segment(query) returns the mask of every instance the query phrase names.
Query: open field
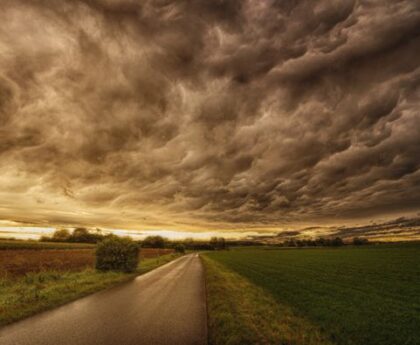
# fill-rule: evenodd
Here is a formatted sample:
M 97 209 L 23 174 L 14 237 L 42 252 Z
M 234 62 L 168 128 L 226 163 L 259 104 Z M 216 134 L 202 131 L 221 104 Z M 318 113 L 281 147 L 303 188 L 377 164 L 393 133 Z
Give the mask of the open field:
M 157 257 L 142 260 L 136 272 L 129 274 L 118 272 L 99 272 L 91 268 L 76 272 L 51 270 L 45 270 L 41 272 L 27 273 L 23 276 L 17 277 L 0 278 L 0 326 L 4 325 L 44 310 L 52 308 L 89 294 L 117 284 L 130 279 L 139 274 L 145 273 L 180 256 L 172 253 Z
M 36 250 L 47 249 L 94 249 L 96 246 L 96 244 L 84 243 L 55 242 L 45 242 L 26 240 L 14 240 L 0 239 L 0 250 L 13 250 L 32 249 Z M 167 248 L 163 249 L 153 248 L 141 248 L 144 257 L 153 257 L 159 255 L 167 254 L 174 251 L 173 249 Z
M 0 239 L 0 250 L 19 250 L 26 249 L 28 250 L 33 249 L 37 250 L 44 249 L 82 249 L 95 248 L 96 244 L 82 243 L 72 243 L 50 242 L 43 242 L 27 240 L 14 240 Z
M 27 249 L 20 249 L 18 250 L 0 250 L 0 276 L 20 276 L 30 272 L 37 272 L 49 270 L 62 271 L 79 271 L 89 267 L 93 268 L 95 260 L 94 249 L 43 249 L 39 250 Z
M 267 311 L 262 311 L 257 303 L 254 311 L 253 303 L 258 300 L 232 288 L 246 280 L 249 289 L 262 289 L 269 300 L 276 301 L 271 305 L 272 313 L 276 314 L 276 310 L 289 310 L 289 322 L 297 317 L 305 319 L 315 330 L 320 330 L 332 343 L 342 345 L 393 345 L 397 344 L 420 345 L 420 244 L 409 245 L 369 246 L 356 248 L 352 247 L 333 249 L 322 248 L 312 249 L 241 249 L 208 253 L 204 261 L 207 267 L 209 309 L 210 325 L 210 339 L 214 340 L 211 344 L 223 344 L 217 340 L 221 334 L 236 333 L 234 327 L 221 320 L 235 314 L 238 323 L 246 326 L 242 334 L 250 331 L 257 320 L 251 321 L 255 314 L 263 315 L 268 313 L 270 303 L 265 303 Z M 247 298 L 252 309 L 240 308 L 232 300 L 238 296 L 242 299 Z M 226 270 L 234 273 L 229 284 L 221 284 L 221 277 L 226 274 Z M 303 340 L 296 339 L 288 343 L 305 344 Z M 280 325 L 285 325 L 284 321 L 279 320 Z M 212 284 L 216 284 L 216 288 L 211 288 Z M 230 344 L 240 344 L 234 341 Z
M 140 259 L 152 258 L 156 258 L 156 257 L 173 253 L 175 251 L 172 249 L 164 249 L 146 248 L 141 248 L 140 253 Z
M 0 249 L 0 277 L 5 276 L 20 276 L 32 272 L 39 272 L 48 270 L 61 271 L 80 271 L 87 268 L 93 268 L 95 261 L 95 249 L 90 246 L 85 249 L 81 249 L 76 246 L 74 250 L 71 246 L 65 249 L 45 249 L 43 242 L 37 248 L 35 243 L 31 249 L 21 249 L 21 243 L 16 241 L 17 247 L 4 249 Z M 140 260 L 152 258 L 173 253 L 173 249 L 164 249 L 144 248 L 140 250 Z
M 246 345 L 265 344 L 328 345 L 332 344 L 322 333 L 318 327 L 298 315 L 288 306 L 277 303 L 274 298 L 263 289 L 253 284 L 238 274 L 228 269 L 218 262 L 203 255 L 203 261 L 206 273 L 208 321 L 209 329 L 209 345 Z

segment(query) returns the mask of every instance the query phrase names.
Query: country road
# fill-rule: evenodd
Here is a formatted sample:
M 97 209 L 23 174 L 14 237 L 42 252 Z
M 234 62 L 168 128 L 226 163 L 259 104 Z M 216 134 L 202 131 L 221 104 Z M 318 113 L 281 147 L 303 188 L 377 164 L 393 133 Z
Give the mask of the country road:
M 207 343 L 207 325 L 204 274 L 201 262 L 197 254 L 191 254 L 178 259 L 122 285 L 86 297 L 53 310 L 48 311 L 0 329 L 0 345 L 6 345 L 167 345 L 203 345 Z

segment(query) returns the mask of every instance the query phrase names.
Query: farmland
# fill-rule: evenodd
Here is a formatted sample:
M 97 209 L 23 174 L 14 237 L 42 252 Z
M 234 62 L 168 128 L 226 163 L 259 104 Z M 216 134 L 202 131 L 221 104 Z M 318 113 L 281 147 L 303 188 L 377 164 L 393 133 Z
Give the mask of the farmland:
M 46 249 L 82 249 L 95 248 L 95 244 L 81 243 L 71 243 L 49 242 L 42 242 L 30 240 L 12 240 L 0 239 L 0 250 L 13 250 L 26 249 L 31 250 L 31 249 L 35 250 Z
M 95 259 L 95 246 L 90 244 L 64 243 L 55 243 L 28 241 L 0 241 L 0 277 L 8 276 L 8 277 L 25 275 L 27 273 L 39 272 L 51 270 L 58 271 L 67 271 L 74 272 L 94 267 Z M 173 249 L 165 249 L 143 248 L 140 252 L 140 260 L 153 258 L 172 253 Z
M 38 250 L 26 249 L 20 250 L 0 250 L 0 276 L 20 276 L 30 272 L 39 272 L 48 270 L 63 271 L 79 271 L 89 267 L 93 268 L 95 258 L 93 249 L 74 249 L 70 250 L 60 249 Z
M 288 332 L 292 330 L 287 339 L 273 335 L 272 339 L 295 344 L 323 344 L 322 340 L 299 339 L 296 335 L 305 329 L 309 332 L 322 332 L 332 344 L 347 345 L 359 344 L 370 345 L 420 344 L 420 244 L 407 245 L 369 246 L 357 248 L 353 247 L 332 249 L 321 248 L 313 249 L 241 249 L 208 253 L 204 261 L 207 271 L 211 344 L 221 344 L 219 333 L 236 333 L 239 338 L 232 340 L 231 344 L 247 343 L 246 338 L 240 338 L 254 324 L 247 319 L 255 318 L 264 324 L 265 315 L 271 314 L 278 318 L 280 326 Z M 266 306 L 263 310 L 256 308 L 251 312 L 246 308 L 241 309 L 234 303 L 230 310 L 225 310 L 233 298 L 241 299 L 243 305 L 258 305 L 258 301 L 262 301 L 261 290 L 265 292 Z M 244 325 L 244 330 L 240 332 L 232 328 L 226 330 L 226 320 L 220 322 L 229 314 L 234 315 L 238 323 Z M 221 284 L 226 274 L 230 274 L 231 283 Z M 244 289 L 236 291 L 234 287 L 244 283 Z M 289 315 L 286 321 L 281 319 L 281 313 Z M 313 328 L 304 324 L 301 319 L 306 320 Z M 268 320 L 264 327 L 273 330 L 273 326 L 267 326 Z M 249 296 L 248 301 L 244 300 L 247 291 Z

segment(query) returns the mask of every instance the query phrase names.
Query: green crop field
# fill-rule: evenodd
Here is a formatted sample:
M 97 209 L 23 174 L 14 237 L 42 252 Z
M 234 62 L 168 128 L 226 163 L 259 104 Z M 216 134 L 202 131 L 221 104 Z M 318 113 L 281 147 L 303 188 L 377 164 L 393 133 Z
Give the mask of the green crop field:
M 262 289 L 280 305 L 288 307 L 297 315 L 307 320 L 329 338 L 332 343 L 342 345 L 420 345 L 420 243 L 408 245 L 375 245 L 363 247 L 349 247 L 333 249 L 322 248 L 312 249 L 249 249 L 243 248 L 206 254 L 206 261 L 215 262 L 244 278 L 254 285 Z M 209 299 L 217 298 L 214 294 L 210 280 Z

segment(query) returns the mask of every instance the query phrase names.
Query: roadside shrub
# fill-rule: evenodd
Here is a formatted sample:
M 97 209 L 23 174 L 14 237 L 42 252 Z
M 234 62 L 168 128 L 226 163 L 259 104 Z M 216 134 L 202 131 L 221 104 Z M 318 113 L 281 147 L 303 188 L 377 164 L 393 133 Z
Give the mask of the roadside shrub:
M 174 247 L 175 252 L 177 253 L 184 254 L 185 252 L 185 246 L 182 244 L 176 244 Z
M 122 238 L 113 236 L 98 243 L 96 253 L 96 268 L 99 270 L 106 271 L 113 270 L 127 272 L 132 272 L 136 270 L 139 260 L 139 246 L 129 238 Z

